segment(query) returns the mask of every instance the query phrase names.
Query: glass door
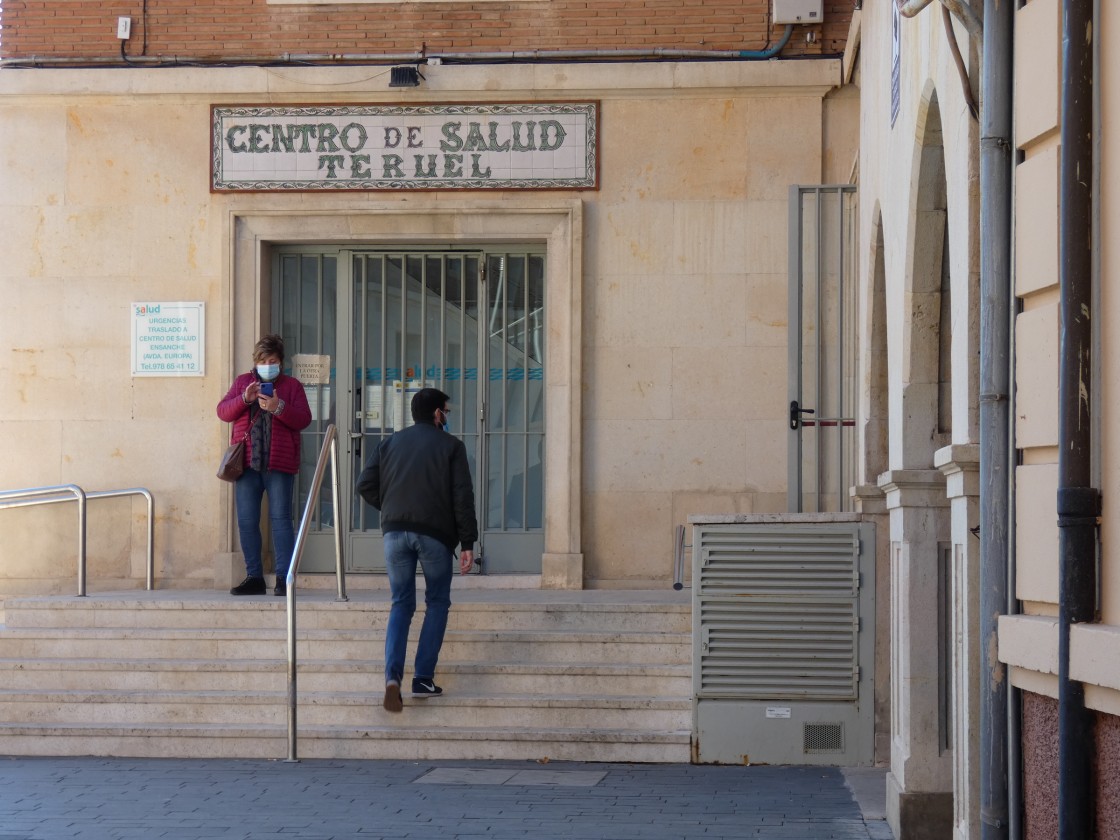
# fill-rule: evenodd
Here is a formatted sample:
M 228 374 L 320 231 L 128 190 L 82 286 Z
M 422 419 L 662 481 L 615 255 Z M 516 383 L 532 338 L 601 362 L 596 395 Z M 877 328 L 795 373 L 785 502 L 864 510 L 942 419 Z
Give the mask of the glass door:
M 337 422 L 340 440 L 341 509 L 348 512 L 344 542 L 348 570 L 384 571 L 379 514 L 352 491 L 357 477 L 376 446 L 395 431 L 411 424 L 410 399 L 421 387 L 438 387 L 452 397 L 451 432 L 464 440 L 474 480 L 484 572 L 497 574 L 539 572 L 543 548 L 544 334 L 544 254 L 521 251 L 380 251 L 291 249 L 278 253 L 275 296 L 289 355 L 317 353 L 330 374 L 321 385 L 306 385 L 314 419 L 304 436 L 303 458 L 309 481 L 327 422 Z M 333 571 L 333 514 L 328 487 L 318 500 L 301 567 L 305 571 Z M 305 478 L 301 470 L 300 510 L 305 500 Z M 321 301 L 332 294 L 336 302 L 328 309 Z M 320 323 L 334 316 L 333 329 Z
M 478 506 L 486 571 L 493 573 L 524 571 L 539 572 L 543 543 L 543 495 L 545 366 L 544 259 L 542 254 L 516 253 L 488 254 L 485 275 L 485 326 L 481 351 L 484 376 L 481 410 L 483 422 L 479 462 L 483 467 Z M 533 557 L 531 566 L 523 559 Z
M 300 468 L 296 482 L 296 517 L 297 527 L 305 507 L 326 428 L 343 415 L 339 400 L 337 357 L 340 342 L 346 339 L 339 332 L 339 257 L 337 252 L 305 252 L 283 251 L 274 256 L 272 299 L 273 306 L 272 329 L 285 338 L 285 374 L 294 374 L 296 363 L 308 357 L 323 361 L 314 377 L 302 376 L 312 416 L 311 424 L 302 432 Z M 300 567 L 301 571 L 333 572 L 335 568 L 334 528 L 336 520 L 328 474 L 314 509 Z M 348 484 L 353 484 L 344 474 L 340 479 L 343 499 Z M 340 440 L 340 461 L 346 443 Z

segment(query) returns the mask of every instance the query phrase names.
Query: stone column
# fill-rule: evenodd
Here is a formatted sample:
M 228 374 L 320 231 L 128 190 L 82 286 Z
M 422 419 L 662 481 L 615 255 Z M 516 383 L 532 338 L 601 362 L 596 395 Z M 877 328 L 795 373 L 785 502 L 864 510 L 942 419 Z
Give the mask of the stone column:
M 850 489 L 855 511 L 866 521 L 874 523 L 876 530 L 875 563 L 875 619 L 876 623 L 875 658 L 874 718 L 874 757 L 876 764 L 887 763 L 890 757 L 890 640 L 891 612 L 890 591 L 890 536 L 889 517 L 882 489 L 875 485 L 859 485 Z
M 946 478 L 946 494 L 950 503 L 952 544 L 951 588 L 952 598 L 952 700 L 954 827 L 953 840 L 968 840 L 981 837 L 978 794 L 980 783 L 979 695 L 980 663 L 979 598 L 980 542 L 970 530 L 979 524 L 979 445 L 973 444 L 948 446 L 936 452 L 933 461 Z
M 896 470 L 881 474 L 878 484 L 884 492 L 890 517 L 891 645 L 891 759 L 887 782 L 887 820 L 897 840 L 942 840 L 951 836 L 953 775 L 950 751 L 945 748 L 946 711 L 942 703 L 941 666 L 944 660 L 939 649 L 939 549 L 950 537 L 944 476 L 937 470 Z

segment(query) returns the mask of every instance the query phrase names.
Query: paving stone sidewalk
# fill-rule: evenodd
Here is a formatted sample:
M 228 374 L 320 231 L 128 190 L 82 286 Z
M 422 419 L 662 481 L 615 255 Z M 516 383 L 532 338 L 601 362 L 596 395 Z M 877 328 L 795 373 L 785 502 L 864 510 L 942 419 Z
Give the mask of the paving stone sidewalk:
M 830 767 L 760 767 L 489 761 L 285 761 L 0 757 L 0 840 L 155 840 L 375 840 L 530 840 L 668 840 L 672 838 L 795 840 L 892 840 L 878 803 L 883 771 L 844 772 Z

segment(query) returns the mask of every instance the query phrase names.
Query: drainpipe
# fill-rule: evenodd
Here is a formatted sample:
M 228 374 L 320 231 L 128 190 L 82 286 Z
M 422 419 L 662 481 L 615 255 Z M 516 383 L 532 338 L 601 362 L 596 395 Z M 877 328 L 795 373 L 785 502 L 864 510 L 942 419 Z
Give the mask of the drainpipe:
M 1059 441 L 1057 506 L 1059 535 L 1059 840 L 1084 840 L 1092 835 L 1092 718 L 1084 703 L 1084 686 L 1070 678 L 1070 632 L 1072 625 L 1093 622 L 1096 604 L 1096 519 L 1100 512 L 1099 490 L 1092 486 L 1091 445 L 1092 294 L 1093 110 L 1093 4 L 1084 0 L 1063 0 L 1060 184 L 1060 274 Z
M 782 37 L 779 42 L 768 49 L 759 51 L 740 51 L 737 57 L 743 59 L 752 60 L 767 59 L 778 55 L 786 45 L 790 39 L 793 31 L 793 24 L 787 24 Z
M 1013 8 L 1008 0 L 986 0 L 984 7 L 983 53 L 981 85 L 980 208 L 981 287 L 980 294 L 980 495 L 980 640 L 981 646 L 980 713 L 980 815 L 982 840 L 1006 840 L 1009 836 L 1009 801 L 1008 674 L 997 653 L 997 622 L 1014 600 L 1009 581 L 1010 496 L 1013 474 L 1010 413 L 1011 372 L 1010 337 L 1012 289 L 1011 283 L 1012 71 Z

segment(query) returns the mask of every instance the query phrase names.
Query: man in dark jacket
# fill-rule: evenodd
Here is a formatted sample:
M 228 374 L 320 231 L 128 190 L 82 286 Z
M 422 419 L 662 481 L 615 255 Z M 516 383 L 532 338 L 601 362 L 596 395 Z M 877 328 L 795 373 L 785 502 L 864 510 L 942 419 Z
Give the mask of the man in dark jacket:
M 455 546 L 460 545 L 460 572 L 466 574 L 474 566 L 473 545 L 478 535 L 472 482 L 464 442 L 444 431 L 450 410 L 448 395 L 435 388 L 424 388 L 413 397 L 411 411 L 415 424 L 382 440 L 359 477 L 357 491 L 367 503 L 381 511 L 384 551 L 392 598 L 385 643 L 385 709 L 393 713 L 402 711 L 401 688 L 409 629 L 416 606 L 416 568 L 418 561 L 424 574 L 426 609 L 415 659 L 412 697 L 437 697 L 443 690 L 434 683 L 435 669 L 447 626 Z

